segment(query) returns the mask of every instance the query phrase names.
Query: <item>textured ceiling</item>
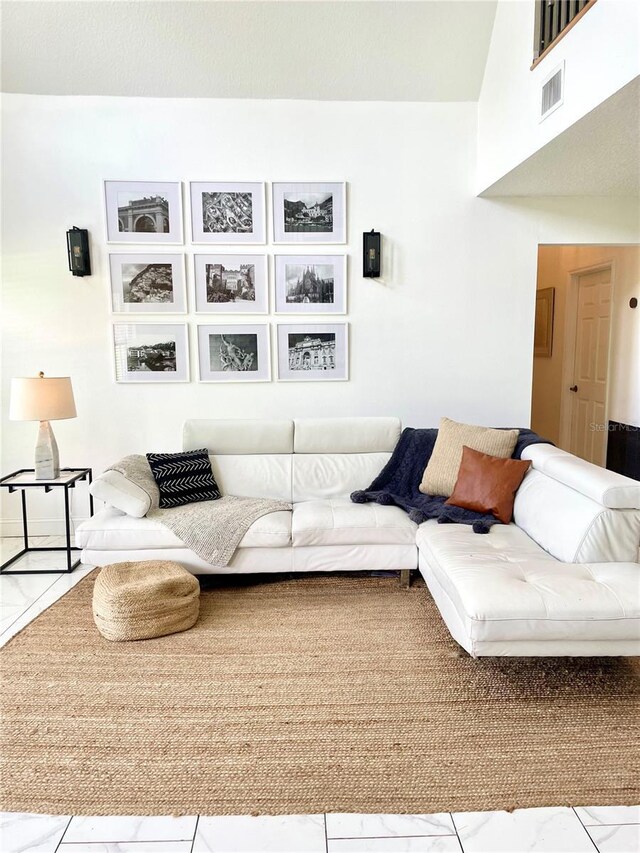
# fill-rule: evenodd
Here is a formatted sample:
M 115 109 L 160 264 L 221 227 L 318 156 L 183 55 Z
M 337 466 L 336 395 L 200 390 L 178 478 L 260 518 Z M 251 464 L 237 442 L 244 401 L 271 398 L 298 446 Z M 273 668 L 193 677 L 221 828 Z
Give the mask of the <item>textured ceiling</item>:
M 2 91 L 27 94 L 347 100 L 476 101 L 479 96 L 497 0 L 436 0 L 409 2 L 401 0 L 364 0 L 360 2 L 309 2 L 232 0 L 104 2 L 97 0 L 54 2 L 2 0 Z
M 483 196 L 627 196 L 636 197 L 640 195 L 640 77 L 638 77 L 565 131 L 482 193 Z

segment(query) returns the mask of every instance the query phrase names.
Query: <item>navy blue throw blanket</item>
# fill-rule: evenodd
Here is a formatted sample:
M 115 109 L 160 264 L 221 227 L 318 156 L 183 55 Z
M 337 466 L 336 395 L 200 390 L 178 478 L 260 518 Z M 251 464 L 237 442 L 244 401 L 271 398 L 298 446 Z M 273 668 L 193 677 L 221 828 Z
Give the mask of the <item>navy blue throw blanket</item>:
M 445 505 L 446 497 L 421 494 L 419 490 L 425 468 L 430 458 L 438 433 L 438 429 L 425 429 L 405 428 L 388 462 L 367 489 L 353 492 L 350 499 L 355 503 L 375 502 L 381 505 L 394 505 L 404 509 L 415 523 L 420 524 L 428 519 L 437 518 L 439 523 L 460 523 L 472 525 L 475 533 L 488 533 L 492 525 L 500 522 L 491 514 L 483 514 L 458 507 Z M 519 436 L 512 458 L 519 459 L 524 448 L 531 444 L 550 443 L 529 429 L 520 429 Z

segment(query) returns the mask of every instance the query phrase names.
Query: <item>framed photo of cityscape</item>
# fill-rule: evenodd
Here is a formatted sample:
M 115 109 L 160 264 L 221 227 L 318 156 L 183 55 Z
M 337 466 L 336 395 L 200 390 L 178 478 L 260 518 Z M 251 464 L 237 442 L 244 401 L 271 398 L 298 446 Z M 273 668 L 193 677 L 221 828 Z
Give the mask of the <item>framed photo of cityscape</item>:
M 346 314 L 346 255 L 275 255 L 275 313 L 334 314 Z
M 116 323 L 113 327 L 115 370 L 116 381 L 122 383 L 189 382 L 188 350 L 187 324 L 130 323 Z
M 346 242 L 346 186 L 344 182 L 328 183 L 289 183 L 275 182 L 272 186 L 273 216 L 273 238 L 275 243 L 307 243 L 326 244 Z
M 269 336 L 269 326 L 265 324 L 222 324 L 218 325 L 198 325 L 199 380 L 203 382 L 245 382 L 270 381 L 271 377 Z
M 348 380 L 348 323 L 326 324 L 315 324 L 297 323 L 297 324 L 277 324 L 278 356 L 278 379 L 288 381 L 315 381 Z
M 242 182 L 192 182 L 190 186 L 191 220 L 192 243 L 240 244 L 264 244 L 266 240 L 265 215 L 265 185 L 261 182 L 252 183 Z
M 104 181 L 104 190 L 106 218 L 107 242 L 114 243 L 163 244 L 182 244 L 183 240 L 182 217 L 181 182 L 158 182 Z
M 186 313 L 187 308 L 186 297 L 184 256 L 180 254 L 166 254 L 114 253 L 109 255 L 112 312 L 117 313 Z
M 195 299 L 196 311 L 202 313 L 237 314 L 266 314 L 268 310 L 268 283 L 267 260 L 266 255 L 196 254 L 194 258 Z

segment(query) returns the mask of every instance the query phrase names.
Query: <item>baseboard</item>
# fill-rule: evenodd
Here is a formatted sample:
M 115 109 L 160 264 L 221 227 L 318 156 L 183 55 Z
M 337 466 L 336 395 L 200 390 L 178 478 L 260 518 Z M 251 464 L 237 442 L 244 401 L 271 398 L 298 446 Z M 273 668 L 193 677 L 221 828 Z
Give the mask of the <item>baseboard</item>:
M 37 519 L 28 519 L 28 528 L 29 536 L 65 536 L 65 528 L 64 519 L 56 518 L 39 518 Z M 2 519 L 0 522 L 0 535 L 3 537 L 22 537 L 23 533 L 22 522 L 21 518 L 14 519 Z M 74 517 L 71 522 L 71 530 L 72 534 L 78 526 L 88 518 L 86 517 Z

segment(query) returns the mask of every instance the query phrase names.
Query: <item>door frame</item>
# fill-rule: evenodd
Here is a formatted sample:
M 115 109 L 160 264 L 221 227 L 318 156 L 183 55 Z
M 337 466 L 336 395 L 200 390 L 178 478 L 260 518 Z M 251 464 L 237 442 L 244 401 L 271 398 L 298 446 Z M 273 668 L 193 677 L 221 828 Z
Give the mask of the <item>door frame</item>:
M 613 335 L 611 331 L 614 315 L 615 293 L 615 260 L 613 259 L 569 271 L 566 293 L 564 325 L 564 347 L 562 357 L 562 392 L 560 406 L 560 420 L 559 443 L 562 448 L 569 448 L 571 440 L 571 419 L 573 404 L 568 388 L 572 384 L 575 364 L 575 349 L 577 337 L 577 323 L 579 280 L 582 276 L 603 271 L 610 270 L 611 282 L 611 300 L 609 346 L 607 356 L 607 375 L 605 407 L 605 454 L 608 443 L 608 432 L 607 428 L 610 392 L 611 358 Z

